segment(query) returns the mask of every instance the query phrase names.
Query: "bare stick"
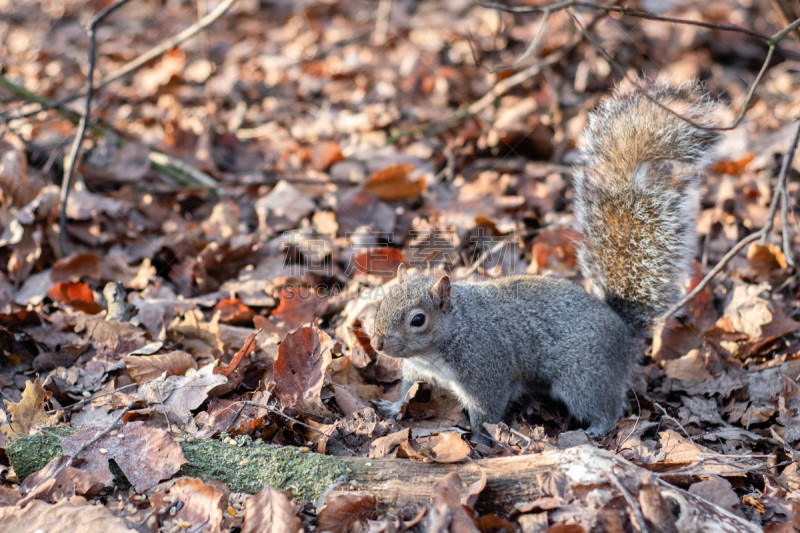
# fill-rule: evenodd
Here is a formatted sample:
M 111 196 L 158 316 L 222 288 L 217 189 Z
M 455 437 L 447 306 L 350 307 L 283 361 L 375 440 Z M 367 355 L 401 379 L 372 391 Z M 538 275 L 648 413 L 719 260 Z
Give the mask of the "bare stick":
M 100 89 L 139 68 L 150 61 L 158 57 L 194 36 L 220 18 L 237 0 L 225 0 L 212 11 L 192 25 L 179 33 L 155 46 L 143 54 L 125 64 L 118 70 L 99 81 L 95 88 Z M 14 119 L 25 118 L 47 110 L 62 106 L 86 95 L 86 93 L 73 95 L 47 104 L 40 102 L 41 107 L 36 110 L 20 114 L 8 119 Z
M 505 246 L 517 240 L 517 234 L 512 234 L 511 236 L 496 243 L 491 249 L 485 250 L 482 254 L 469 268 L 463 275 L 464 280 L 479 269 L 491 255 L 495 254 L 501 250 Z
M 631 509 L 637 524 L 635 524 L 642 533 L 646 533 L 648 530 L 640 508 L 638 504 L 631 494 L 618 477 L 613 472 L 609 471 L 608 476 L 609 480 L 618 488 Z
M 539 62 L 530 66 L 499 82 L 493 86 L 487 94 L 442 121 L 427 124 L 423 126 L 406 131 L 400 132 L 386 140 L 386 144 L 391 145 L 408 136 L 419 134 L 427 134 L 434 128 L 445 126 L 480 112 L 510 90 L 538 74 L 545 68 L 559 62 L 584 40 L 582 36 L 555 51 Z M 588 26 L 589 30 L 606 15 L 596 15 Z
M 58 468 L 52 476 L 53 479 L 56 479 L 60 473 L 74 462 L 83 452 L 110 433 L 114 429 L 121 424 L 122 419 L 127 412 L 135 405 L 136 401 L 131 401 L 116 418 L 115 421 L 104 430 L 96 435 L 95 437 L 85 443 L 69 457 L 70 458 Z
M 772 4 L 779 13 L 783 19 L 785 24 L 789 24 L 791 21 L 793 16 L 786 5 L 784 4 L 782 0 L 772 0 Z M 794 35 L 795 39 L 800 43 L 800 30 L 794 29 Z
M 138 383 L 135 382 L 130 384 L 118 387 L 117 389 L 96 395 L 62 408 L 63 409 L 53 409 L 44 412 L 47 414 L 53 414 L 62 411 L 71 411 L 100 398 L 117 393 L 130 388 L 138 386 Z
M 274 414 L 282 417 L 301 426 L 319 434 L 329 439 L 332 436 L 314 427 L 286 414 L 279 410 L 267 405 L 251 401 L 241 401 L 244 404 L 262 408 Z M 344 449 L 345 449 L 355 456 L 359 455 L 354 451 L 342 443 L 340 443 Z
M 698 129 L 708 131 L 727 131 L 735 129 L 740 124 L 749 108 L 756 89 L 759 85 L 765 73 L 768 69 L 776 47 L 775 43 L 768 41 L 768 50 L 759 72 L 754 80 L 750 85 L 749 89 L 741 108 L 735 120 L 729 126 L 710 126 L 698 123 L 690 118 L 675 111 L 652 96 L 640 83 L 638 79 L 634 79 L 629 76 L 627 70 L 620 65 L 608 52 L 602 45 L 589 34 L 589 29 L 584 27 L 576 15 L 570 11 L 570 16 L 575 23 L 582 31 L 586 39 L 609 63 L 619 75 L 633 85 L 646 99 L 666 112 Z
M 493 72 L 510 69 L 516 69 L 523 63 L 533 54 L 542 38 L 548 20 L 551 13 L 551 10 L 544 10 L 539 24 L 537 32 L 533 40 L 526 50 L 524 54 L 509 67 L 497 67 L 492 69 Z
M 785 193 L 787 176 L 800 139 L 800 117 L 797 122 L 797 127 L 791 144 L 785 155 L 778 180 L 773 191 L 773 196 L 768 217 L 764 227 L 739 241 L 715 266 L 701 281 L 694 289 L 659 318 L 663 321 L 672 316 L 681 308 L 699 294 L 736 254 L 749 244 L 760 239 L 764 240 L 774 226 L 774 216 L 777 204 Z
M 570 16 L 582 30 L 589 43 L 609 62 L 622 77 L 637 87 L 648 100 L 673 115 L 699 129 L 710 131 L 727 131 L 735 129 L 740 124 L 749 108 L 756 89 L 759 85 L 770 63 L 777 45 L 790 32 L 800 29 L 800 19 L 795 20 L 787 26 L 769 36 L 736 25 L 722 24 L 659 16 L 646 11 L 615 5 L 615 3 L 606 4 L 569 0 L 563 2 L 542 6 L 511 7 L 495 3 L 480 3 L 485 7 L 514 13 L 527 12 L 542 12 L 546 14 L 566 9 L 570 11 Z M 585 29 L 571 9 L 576 7 L 594 9 L 609 12 L 618 12 L 628 16 L 672 23 L 698 26 L 712 29 L 742 33 L 755 37 L 765 42 L 768 49 L 760 70 L 750 87 L 740 111 L 729 126 L 708 126 L 697 123 L 686 117 L 679 114 L 650 96 L 636 80 L 630 78 L 627 73 L 610 55 L 603 47 L 588 35 L 588 29 Z
M 797 127 L 788 149 L 784 155 L 778 180 L 773 193 L 767 218 L 767 224 L 773 223 L 778 203 L 782 201 L 789 169 L 794 158 L 796 148 L 800 139 L 800 119 L 798 119 Z M 766 238 L 766 233 L 761 238 L 761 244 L 764 245 Z
M 607 4 L 569 0 L 542 6 L 535 6 L 513 7 L 495 3 L 485 2 L 479 2 L 484 7 L 514 13 L 537 12 L 553 12 L 571 8 L 586 8 L 620 13 L 627 16 L 672 23 L 697 26 L 712 29 L 742 33 L 767 41 L 771 37 L 741 26 L 730 24 L 723 24 L 661 16 L 642 10 L 616 5 L 612 3 Z
M 79 124 L 78 129 L 68 156 L 67 164 L 65 168 L 61 188 L 61 208 L 59 216 L 59 241 L 62 255 L 66 256 L 70 253 L 66 238 L 67 203 L 73 177 L 80 150 L 84 137 L 89 117 L 94 89 L 94 71 L 96 59 L 95 49 L 96 45 L 96 27 L 109 15 L 131 0 L 119 0 L 100 12 L 92 18 L 88 26 L 89 43 L 88 88 L 86 94 L 85 107 Z

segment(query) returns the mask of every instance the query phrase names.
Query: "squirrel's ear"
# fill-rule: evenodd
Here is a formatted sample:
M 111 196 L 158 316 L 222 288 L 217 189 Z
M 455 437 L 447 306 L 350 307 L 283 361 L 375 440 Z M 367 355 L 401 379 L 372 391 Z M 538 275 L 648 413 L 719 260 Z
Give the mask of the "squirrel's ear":
M 433 294 L 434 302 L 442 313 L 448 313 L 452 310 L 451 293 L 451 285 L 449 277 L 446 275 L 440 278 L 435 284 L 432 290 Z
M 396 274 L 399 283 L 403 284 L 405 279 L 406 269 L 405 264 L 401 263 L 398 266 Z

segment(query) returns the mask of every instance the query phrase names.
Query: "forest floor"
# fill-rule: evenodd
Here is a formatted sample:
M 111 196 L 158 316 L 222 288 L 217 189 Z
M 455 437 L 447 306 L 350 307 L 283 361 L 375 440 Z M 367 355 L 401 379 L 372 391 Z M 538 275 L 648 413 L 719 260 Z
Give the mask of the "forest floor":
M 789 161 L 779 181 L 800 117 L 800 36 L 797 6 L 783 0 L 635 3 L 662 10 L 653 15 L 570 5 L 542 13 L 509 13 L 464 0 L 234 1 L 133 0 L 98 23 L 92 112 L 66 209 L 65 235 L 59 235 L 60 188 L 85 98 L 42 109 L 42 105 L 85 93 L 89 68 L 87 25 L 109 0 L 0 0 L 0 397 L 0 523 L 88 531 L 243 531 L 274 530 L 388 531 L 434 528 L 441 510 L 469 508 L 478 530 L 609 531 L 609 508 L 619 516 L 619 531 L 643 529 L 624 494 L 591 506 L 583 493 L 552 489 L 548 500 L 503 513 L 475 489 L 445 504 L 434 494 L 427 516 L 403 514 L 351 495 L 319 508 L 297 480 L 288 478 L 252 497 L 261 488 L 178 476 L 194 441 L 260 450 L 261 442 L 291 448 L 290 453 L 451 464 L 592 445 L 662 476 L 671 483 L 769 531 L 800 531 L 800 304 L 800 283 L 794 261 L 800 254 L 798 158 Z M 375 354 L 369 343 L 377 299 L 400 265 L 475 280 L 528 272 L 584 282 L 576 266 L 572 176 L 586 115 L 619 84 L 648 78 L 679 82 L 698 79 L 720 103 L 724 137 L 700 195 L 694 286 L 742 239 L 750 238 L 704 289 L 643 346 L 625 417 L 604 438 L 588 438 L 562 407 L 538 401 L 517 407 L 508 423 L 483 428 L 496 441 L 493 447 L 470 444 L 468 420 L 450 394 L 423 384 L 413 389 L 400 420 L 383 419 L 373 402 L 398 397 L 399 362 Z M 205 30 L 117 78 L 115 72 L 216 9 L 219 15 Z M 28 468 L 16 463 L 14 446 L 33 436 L 54 446 Z M 230 459 L 246 470 L 248 454 Z

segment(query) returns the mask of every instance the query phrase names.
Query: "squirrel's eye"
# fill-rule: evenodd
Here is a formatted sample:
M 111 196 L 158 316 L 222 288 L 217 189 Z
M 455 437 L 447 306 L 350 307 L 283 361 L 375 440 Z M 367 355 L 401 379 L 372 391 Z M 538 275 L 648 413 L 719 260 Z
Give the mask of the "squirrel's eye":
M 425 323 L 426 318 L 424 314 L 420 313 L 416 313 L 418 314 L 414 315 L 410 323 L 411 327 L 422 327 Z

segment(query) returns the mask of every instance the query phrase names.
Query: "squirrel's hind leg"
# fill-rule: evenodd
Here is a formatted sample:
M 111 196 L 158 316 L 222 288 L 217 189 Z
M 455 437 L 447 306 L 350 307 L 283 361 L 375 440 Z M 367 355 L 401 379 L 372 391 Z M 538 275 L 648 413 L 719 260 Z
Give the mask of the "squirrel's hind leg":
M 612 429 L 624 412 L 625 394 L 621 388 L 609 387 L 607 383 L 603 381 L 602 385 L 598 384 L 587 386 L 577 390 L 574 386 L 568 387 L 560 387 L 558 383 L 554 383 L 551 392 L 553 396 L 563 402 L 569 411 L 580 423 L 589 425 L 584 431 L 589 435 L 595 437 L 602 436 Z

